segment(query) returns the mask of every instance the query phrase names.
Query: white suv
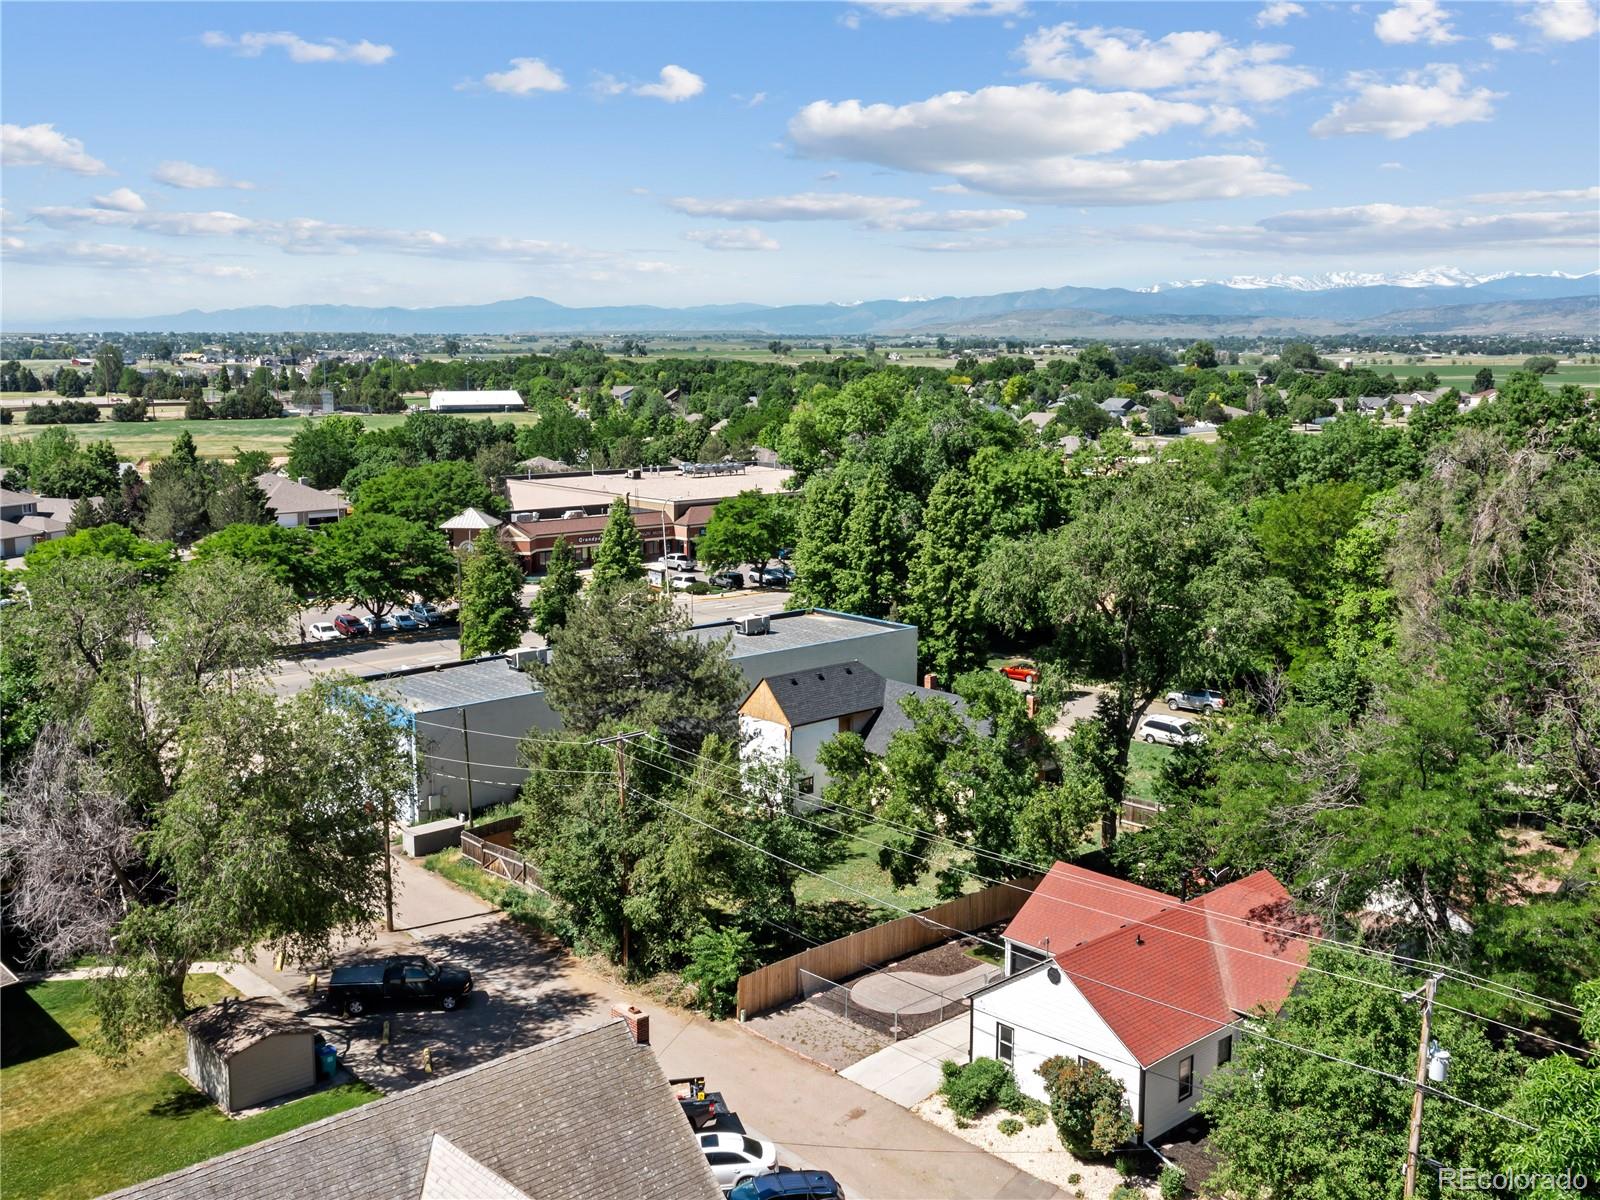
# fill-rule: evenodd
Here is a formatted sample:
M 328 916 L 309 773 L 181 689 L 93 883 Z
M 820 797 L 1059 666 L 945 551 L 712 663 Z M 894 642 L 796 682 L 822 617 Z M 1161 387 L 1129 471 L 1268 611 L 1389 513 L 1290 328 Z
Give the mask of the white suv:
M 1149 716 L 1141 722 L 1136 735 L 1147 743 L 1173 746 L 1202 743 L 1205 739 L 1196 722 L 1186 718 L 1162 716 Z
M 329 642 L 342 640 L 342 636 L 331 622 L 323 622 L 315 622 L 307 627 L 306 632 L 308 640 L 315 642 Z
M 680 552 L 673 552 L 665 555 L 663 560 L 666 567 L 676 570 L 693 571 L 696 565 L 694 556 Z

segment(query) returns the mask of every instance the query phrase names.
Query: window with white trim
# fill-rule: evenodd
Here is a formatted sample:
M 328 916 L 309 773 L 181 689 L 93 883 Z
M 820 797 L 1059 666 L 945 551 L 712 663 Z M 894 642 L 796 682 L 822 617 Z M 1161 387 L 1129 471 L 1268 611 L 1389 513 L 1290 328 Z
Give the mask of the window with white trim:
M 1181 1101 L 1189 1098 L 1193 1091 L 1193 1077 L 1194 1059 L 1191 1055 L 1181 1059 L 1178 1067 L 1177 1088 L 1177 1099 Z
M 996 1058 L 1000 1061 L 1010 1064 L 1014 1061 L 1014 1028 L 1008 1025 L 997 1023 L 996 1030 Z

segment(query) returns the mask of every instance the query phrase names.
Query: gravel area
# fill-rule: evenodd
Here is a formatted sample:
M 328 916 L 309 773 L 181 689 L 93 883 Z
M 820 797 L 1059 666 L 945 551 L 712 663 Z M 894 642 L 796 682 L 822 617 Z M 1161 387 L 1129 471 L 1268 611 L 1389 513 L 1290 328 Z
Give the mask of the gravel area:
M 836 1070 L 842 1070 L 891 1044 L 891 1038 L 805 1002 L 797 1002 L 745 1022 L 747 1027 L 771 1040 L 791 1048 Z
M 1014 1166 L 1058 1187 L 1069 1197 L 1081 1197 L 1085 1200 L 1107 1200 L 1114 1188 L 1123 1181 L 1113 1166 L 1107 1164 L 1083 1163 L 1061 1146 L 1059 1137 L 1049 1120 L 1038 1126 L 1024 1125 L 1021 1131 L 1010 1137 L 998 1132 L 999 1121 L 1013 1114 L 996 1111 L 968 1123 L 966 1128 L 957 1127 L 956 1118 L 939 1094 L 914 1105 L 911 1111 L 918 1116 Z M 1146 1189 L 1146 1196 L 1155 1197 L 1155 1189 Z

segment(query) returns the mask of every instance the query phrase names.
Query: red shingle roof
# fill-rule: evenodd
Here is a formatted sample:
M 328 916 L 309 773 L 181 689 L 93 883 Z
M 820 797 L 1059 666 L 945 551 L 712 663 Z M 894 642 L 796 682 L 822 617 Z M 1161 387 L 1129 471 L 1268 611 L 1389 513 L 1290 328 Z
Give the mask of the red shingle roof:
M 1316 934 L 1316 922 L 1294 915 L 1285 888 L 1264 870 L 1185 903 L 1164 894 L 1058 862 L 1005 932 L 1005 937 L 1037 947 L 1047 935 L 1057 963 L 1140 1064 L 1147 1066 L 1219 1029 L 1241 1013 L 1275 1010 L 1286 997 L 1308 956 L 1309 942 L 1287 931 Z

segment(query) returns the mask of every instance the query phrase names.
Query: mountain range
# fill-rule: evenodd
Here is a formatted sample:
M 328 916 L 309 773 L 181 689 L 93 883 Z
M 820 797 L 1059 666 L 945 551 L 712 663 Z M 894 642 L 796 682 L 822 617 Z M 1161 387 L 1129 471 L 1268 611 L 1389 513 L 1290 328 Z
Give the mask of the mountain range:
M 1363 332 L 1592 333 L 1600 328 L 1600 274 L 1507 274 L 1479 277 L 1447 267 L 1400 275 L 1248 276 L 1157 285 L 1147 289 L 1064 287 L 974 296 L 794 305 L 729 304 L 672 308 L 644 305 L 569 307 L 536 296 L 483 304 L 420 308 L 316 305 L 199 310 L 139 318 L 87 318 L 43 323 L 38 329 L 63 333 L 104 332 L 468 334 L 568 334 L 655 333 L 825 337 L 990 334 L 1017 336 L 1186 336 L 1190 330 L 1213 335 Z

